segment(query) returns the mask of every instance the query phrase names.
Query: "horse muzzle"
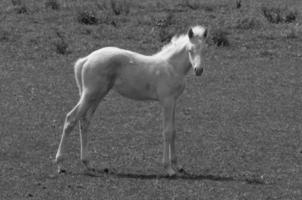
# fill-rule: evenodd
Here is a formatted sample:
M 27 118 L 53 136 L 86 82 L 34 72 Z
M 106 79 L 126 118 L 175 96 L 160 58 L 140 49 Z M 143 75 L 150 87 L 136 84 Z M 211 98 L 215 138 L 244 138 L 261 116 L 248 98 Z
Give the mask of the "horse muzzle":
M 203 68 L 194 68 L 195 75 L 197 76 L 201 76 L 203 72 Z

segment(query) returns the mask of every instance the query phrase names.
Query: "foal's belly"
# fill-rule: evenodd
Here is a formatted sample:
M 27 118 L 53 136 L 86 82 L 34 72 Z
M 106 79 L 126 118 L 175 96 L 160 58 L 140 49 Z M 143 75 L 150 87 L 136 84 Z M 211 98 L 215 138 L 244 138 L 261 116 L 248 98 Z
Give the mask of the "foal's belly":
M 132 78 L 122 77 L 117 77 L 114 84 L 113 89 L 119 93 L 121 95 L 128 98 L 136 100 L 156 100 L 158 99 L 156 91 L 156 85 L 150 81 L 141 77 Z

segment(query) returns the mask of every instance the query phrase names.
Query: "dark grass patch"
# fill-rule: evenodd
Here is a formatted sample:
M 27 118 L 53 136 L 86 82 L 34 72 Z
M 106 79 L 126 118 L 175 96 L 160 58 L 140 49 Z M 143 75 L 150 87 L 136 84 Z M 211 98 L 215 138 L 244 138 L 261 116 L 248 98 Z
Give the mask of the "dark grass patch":
M 22 4 L 21 0 L 11 0 L 12 5 L 14 6 L 18 6 Z
M 193 10 L 196 10 L 200 8 L 200 2 L 196 0 L 184 0 L 182 5 L 189 8 Z
M 268 22 L 277 24 L 280 23 L 291 23 L 297 20 L 298 12 L 295 10 L 286 8 L 276 7 L 267 7 L 263 6 L 261 9 L 263 15 L 267 20 Z
M 213 45 L 219 47 L 226 47 L 230 46 L 230 44 L 229 40 L 227 36 L 228 33 L 225 31 L 221 29 L 217 29 L 210 31 L 209 37 L 207 39 L 207 43 L 211 45 Z
M 237 9 L 241 8 L 242 4 L 241 0 L 236 0 L 236 7 Z
M 55 48 L 55 50 L 57 54 L 66 55 L 70 53 L 68 42 L 66 40 L 65 36 L 61 33 L 57 31 L 56 32 L 56 36 L 57 36 L 53 44 L 54 44 Z
M 18 5 L 14 6 L 13 10 L 18 14 L 28 14 L 29 10 L 28 12 L 28 9 L 25 4 L 21 4 L 23 5 Z
M 239 29 L 243 29 L 245 30 L 252 29 L 256 29 L 260 27 L 261 27 L 261 21 L 258 19 L 254 17 L 251 17 L 247 16 L 249 17 L 244 17 L 237 20 L 235 27 Z
M 161 28 L 166 28 L 173 24 L 174 22 L 174 17 L 173 13 L 169 12 L 167 12 L 161 15 L 155 16 L 153 18 L 154 25 Z
M 171 38 L 174 36 L 174 32 L 171 29 L 167 28 L 160 28 L 158 33 L 159 41 L 163 43 L 167 43 L 170 42 Z
M 287 39 L 295 39 L 302 35 L 302 30 L 301 25 L 300 27 L 297 23 L 296 25 L 291 25 L 287 27 L 287 28 L 282 31 L 281 32 L 281 36 Z
M 206 2 L 202 2 L 198 0 L 183 0 L 182 2 L 177 5 L 178 6 L 180 6 L 184 8 L 188 8 L 192 10 L 203 10 L 207 12 L 213 12 L 220 8 L 225 7 L 225 5 L 210 3 Z
M 26 14 L 28 13 L 28 9 L 25 4 L 25 3 L 20 0 L 11 0 L 11 2 L 13 6 L 13 10 L 18 14 Z
M 172 26 L 175 22 L 174 18 L 174 14 L 171 12 L 165 12 L 165 13 L 155 16 L 152 19 L 154 26 L 156 26 L 158 29 L 158 33 L 159 41 L 164 43 L 169 42 L 175 33 L 172 27 Z
M 109 5 L 109 7 L 115 15 L 128 15 L 130 12 L 130 5 L 129 1 L 125 0 L 110 0 Z
M 47 0 L 45 3 L 45 7 L 48 8 L 55 10 L 56 10 L 60 9 L 60 5 L 58 1 L 56 0 Z
M 83 10 L 78 10 L 77 15 L 77 21 L 82 24 L 90 25 L 94 25 L 98 24 L 98 19 L 97 15 L 95 11 L 91 9 L 86 8 Z
M 215 8 L 213 5 L 205 3 L 201 3 L 200 1 L 196 0 L 184 0 L 182 4 L 182 6 L 189 8 L 192 10 L 204 10 L 208 12 L 212 12 L 216 9 Z
M 9 41 L 11 36 L 11 34 L 8 30 L 4 30 L 0 29 L 0 41 Z

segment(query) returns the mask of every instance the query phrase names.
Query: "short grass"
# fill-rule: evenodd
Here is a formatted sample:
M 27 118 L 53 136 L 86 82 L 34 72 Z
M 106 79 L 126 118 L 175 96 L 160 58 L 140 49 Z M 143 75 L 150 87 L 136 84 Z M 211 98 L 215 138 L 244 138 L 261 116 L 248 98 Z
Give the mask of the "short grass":
M 46 9 L 44 1 L 24 0 L 26 12 L 20 14 L 10 1 L 1 1 L 0 26 L 0 114 L 0 170 L 0 199 L 216 199 L 300 199 L 302 195 L 301 150 L 302 71 L 301 4 L 299 0 L 284 1 L 278 0 L 249 0 L 243 1 L 240 9 L 236 8 L 235 0 L 198 1 L 122 1 L 129 4 L 129 11 L 124 11 L 117 15 L 106 3 L 91 0 L 85 1 L 58 0 L 59 9 Z M 51 162 L 57 150 L 65 114 L 77 103 L 78 93 L 74 80 L 72 64 L 76 59 L 104 46 L 117 46 L 146 54 L 157 52 L 168 41 L 163 39 L 163 32 L 178 34 L 187 31 L 188 27 L 197 24 L 207 25 L 212 33 L 216 30 L 224 31 L 230 46 L 209 45 L 206 57 L 207 66 L 201 79 L 190 73 L 186 79 L 187 87 L 177 104 L 177 145 L 179 161 L 190 175 L 167 179 L 161 164 L 162 145 L 161 130 L 161 110 L 156 102 L 138 102 L 123 98 L 112 91 L 100 105 L 92 123 L 89 135 L 89 150 L 94 166 L 101 170 L 107 168 L 115 174 L 102 173 L 95 178 L 83 174 L 83 167 L 79 160 L 79 142 L 77 130 L 71 136 L 65 165 L 68 173 L 64 175 L 57 175 L 55 165 Z M 295 22 L 274 24 L 266 20 L 261 11 L 262 6 L 286 6 L 299 11 Z M 83 8 L 93 10 L 98 18 L 95 24 L 78 23 L 78 12 Z M 65 46 L 58 50 L 63 41 Z

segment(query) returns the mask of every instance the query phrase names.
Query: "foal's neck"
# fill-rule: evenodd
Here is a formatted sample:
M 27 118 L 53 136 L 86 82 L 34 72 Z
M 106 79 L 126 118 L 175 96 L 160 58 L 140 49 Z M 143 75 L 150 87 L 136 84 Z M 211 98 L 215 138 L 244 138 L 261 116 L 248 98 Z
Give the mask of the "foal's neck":
M 178 74 L 182 76 L 184 76 L 187 74 L 191 67 L 191 65 L 189 61 L 189 57 L 187 52 L 186 45 L 183 46 L 183 47 L 174 52 L 170 55 L 167 57 L 169 64 L 170 62 L 177 73 Z

